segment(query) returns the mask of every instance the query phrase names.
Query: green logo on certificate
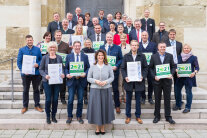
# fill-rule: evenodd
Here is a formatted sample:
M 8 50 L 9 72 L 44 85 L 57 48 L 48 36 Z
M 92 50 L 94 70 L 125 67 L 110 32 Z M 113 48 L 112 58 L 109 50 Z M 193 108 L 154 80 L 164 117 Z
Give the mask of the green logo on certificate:
M 41 46 L 41 52 L 42 54 L 46 54 L 47 52 L 47 44 L 46 43 L 42 43 Z
M 84 74 L 84 62 L 70 62 L 70 75 L 73 76 L 80 76 L 83 72 Z
M 147 62 L 148 66 L 150 64 L 150 60 L 151 60 L 152 53 L 142 53 L 145 55 Z
M 191 64 L 177 64 L 177 66 L 179 77 L 190 77 L 188 76 L 192 73 L 191 68 Z
M 95 51 L 99 50 L 101 45 L 104 45 L 104 41 L 93 41 L 93 46 L 94 50 L 97 50 Z
M 166 78 L 170 76 L 171 75 L 170 68 L 169 64 L 163 64 L 161 65 L 156 65 L 156 76 L 159 78 Z
M 56 54 L 62 57 L 62 60 L 64 66 L 66 62 L 66 58 L 67 54 L 56 52 Z
M 115 66 L 116 62 L 116 57 L 114 56 L 107 56 L 107 60 L 108 62 L 112 67 Z

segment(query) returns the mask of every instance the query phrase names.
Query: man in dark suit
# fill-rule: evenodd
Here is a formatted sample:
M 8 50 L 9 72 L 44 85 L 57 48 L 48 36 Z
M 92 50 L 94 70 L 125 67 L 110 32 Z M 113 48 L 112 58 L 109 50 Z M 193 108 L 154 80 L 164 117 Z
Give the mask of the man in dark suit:
M 73 30 L 68 28 L 69 24 L 68 20 L 67 19 L 63 19 L 62 22 L 62 29 L 61 30 L 62 34 L 73 34 L 76 32 Z M 69 39 L 69 38 L 68 37 L 68 39 Z
M 99 13 L 99 23 L 103 29 L 103 25 L 106 21 L 107 23 L 107 20 L 104 16 L 104 10 L 100 10 Z
M 154 33 L 155 33 L 155 20 L 151 18 L 149 18 L 150 12 L 147 8 L 144 12 L 144 16 L 146 17 L 141 19 L 142 26 L 142 30 L 144 30 L 148 32 L 149 36 L 149 40 L 151 41 Z
M 132 23 L 132 19 L 131 18 L 127 18 L 126 21 L 126 26 L 124 28 L 124 33 L 126 34 L 130 34 L 130 33 L 134 28 L 134 27 Z
M 100 26 L 99 24 L 95 26 L 94 29 L 95 33 L 89 36 L 89 39 L 92 41 L 104 41 L 105 42 L 106 41 L 106 37 L 104 33 L 101 33 L 101 28 L 102 30 L 101 25 Z
M 155 42 L 157 44 L 160 42 L 165 42 L 165 43 L 169 40 L 168 33 L 169 32 L 165 31 L 165 23 L 164 22 L 160 22 L 159 25 L 159 29 L 157 33 L 156 31 L 153 35 L 152 42 Z
M 73 14 L 69 12 L 70 13 L 67 13 L 68 24 L 69 22 L 68 27 L 69 29 L 73 29 L 73 28 L 77 23 L 71 19 L 73 19 Z
M 157 47 L 155 43 L 149 41 L 149 36 L 147 31 L 143 31 L 142 34 L 142 42 L 139 43 L 140 47 L 139 45 L 139 52 L 142 52 L 143 54 L 147 53 L 154 54 L 157 52 L 157 48 L 155 47 Z M 153 86 L 152 81 L 152 77 L 150 73 L 148 73 L 147 77 L 148 85 L 148 101 L 150 104 L 154 104 L 154 101 L 152 100 Z M 145 104 L 146 95 L 145 93 L 145 89 L 142 93 L 142 98 L 141 103 L 144 104 Z M 148 64 L 149 66 L 149 62 L 148 60 Z M 149 72 L 149 70 L 147 71 Z
M 136 41 L 141 42 L 141 34 L 143 30 L 141 28 L 142 24 L 140 20 L 138 19 L 137 18 L 134 22 L 134 25 L 135 29 L 134 29 L 130 32 L 129 37 L 130 41 L 133 40 L 138 40 Z
M 144 91 L 145 87 L 145 78 L 147 77 L 148 69 L 147 62 L 144 54 L 143 54 L 138 51 L 139 45 L 139 44 L 136 40 L 132 40 L 130 44 L 131 50 L 129 53 L 124 56 L 123 61 L 121 66 L 121 70 L 124 81 L 124 88 L 126 91 L 126 117 L 127 115 L 125 122 L 127 124 L 130 122 L 131 118 L 131 104 L 133 92 L 134 88 L 135 90 L 136 107 L 135 116 L 136 114 L 136 119 L 139 124 L 142 124 L 143 122 L 140 117 L 141 113 L 141 110 L 140 99 L 142 91 Z M 132 83 L 128 77 L 127 70 L 127 62 L 136 62 L 139 61 L 141 62 L 141 71 L 142 77 L 141 81 L 133 82 Z
M 47 31 L 51 33 L 51 37 L 53 41 L 55 40 L 54 37 L 54 33 L 56 30 L 60 30 L 62 27 L 62 23 L 58 20 L 60 20 L 60 17 L 59 12 L 58 14 L 57 12 L 53 14 L 54 21 L 53 21 L 48 24 Z
M 82 17 L 84 20 L 84 15 L 80 13 L 82 12 L 82 11 L 80 7 L 77 7 L 75 11 L 76 14 L 74 15 L 72 20 L 77 24 L 78 22 L 79 17 Z
M 65 72 L 67 79 L 68 93 L 69 91 L 68 101 L 68 105 L 67 109 L 68 113 L 68 118 L 66 122 L 68 124 L 70 124 L 72 121 L 73 115 L 72 110 L 73 112 L 73 106 L 74 96 L 77 90 L 77 95 L 78 99 L 76 115 L 77 119 L 81 125 L 82 124 L 85 123 L 84 122 L 82 118 L 82 114 L 83 102 L 84 89 L 87 85 L 87 74 L 90 67 L 88 56 L 81 52 L 80 53 L 81 47 L 81 43 L 80 41 L 76 41 L 73 43 L 74 53 L 67 55 L 66 60 L 66 65 Z M 71 76 L 70 66 L 70 62 L 83 62 L 84 64 L 84 73 L 79 76 Z
M 172 78 L 173 74 L 174 75 L 176 67 L 173 60 L 173 56 L 165 51 L 166 49 L 166 43 L 164 42 L 160 42 L 158 45 L 158 51 L 156 54 L 152 55 L 149 67 L 150 68 L 150 72 L 153 79 L 154 86 L 155 100 L 155 109 L 154 113 L 155 119 L 154 117 L 153 123 L 158 123 L 156 122 L 160 121 L 160 110 L 161 104 L 162 92 L 163 90 L 164 100 L 165 115 L 166 121 L 167 121 L 171 124 L 175 124 L 175 122 L 172 118 L 171 113 L 171 107 L 170 103 L 171 99 Z M 157 65 L 161 65 L 164 64 L 169 64 L 170 70 L 171 75 L 170 75 L 166 78 L 162 78 L 158 77 L 156 71 L 157 71 L 156 67 Z
M 104 49 L 102 50 L 106 51 L 107 55 L 116 57 L 116 61 L 115 66 L 112 67 L 112 68 L 114 72 L 114 81 L 112 82 L 112 86 L 114 94 L 114 99 L 116 111 L 116 113 L 120 114 L 121 110 L 120 109 L 119 92 L 118 87 L 119 71 L 119 68 L 122 62 L 122 54 L 121 47 L 114 44 L 113 43 L 113 34 L 109 32 L 109 33 L 106 34 L 106 44 L 100 47 L 100 49 Z
M 107 16 L 107 20 L 103 25 L 104 32 L 107 33 L 110 31 L 110 23 L 113 22 L 113 15 L 112 14 L 108 14 Z

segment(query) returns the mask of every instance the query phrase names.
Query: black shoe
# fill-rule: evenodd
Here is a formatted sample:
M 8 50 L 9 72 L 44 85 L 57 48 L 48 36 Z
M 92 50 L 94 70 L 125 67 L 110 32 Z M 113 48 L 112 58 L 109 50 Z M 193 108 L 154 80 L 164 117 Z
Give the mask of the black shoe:
M 190 109 L 185 108 L 183 111 L 183 113 L 187 113 L 190 112 Z
M 98 135 L 102 132 L 95 132 L 96 135 Z
M 99 132 L 103 135 L 107 132 Z
M 154 101 L 151 99 L 148 100 L 148 101 L 151 105 L 154 104 Z
M 171 117 L 165 120 L 171 124 L 175 124 L 175 122 Z
M 141 102 L 141 104 L 145 104 L 145 99 L 142 99 Z
M 77 119 L 80 124 L 83 124 L 84 122 L 82 118 L 80 117 L 77 118 Z
M 72 120 L 72 118 L 70 117 L 68 117 L 68 121 L 67 119 L 66 124 L 71 124 Z
M 47 124 L 51 124 L 51 122 L 50 118 L 47 118 L 46 120 Z
M 40 89 L 40 94 L 44 94 L 43 89 Z
M 66 104 L 66 100 L 65 99 L 61 99 L 61 103 L 64 104 Z
M 88 104 L 88 100 L 86 99 L 84 99 L 84 104 L 88 105 L 86 104 Z
M 160 119 L 155 117 L 153 121 L 153 123 L 157 123 L 161 120 Z
M 181 110 L 181 107 L 174 106 L 173 109 L 173 111 Z
M 57 123 L 57 121 L 55 117 L 52 117 L 52 122 Z

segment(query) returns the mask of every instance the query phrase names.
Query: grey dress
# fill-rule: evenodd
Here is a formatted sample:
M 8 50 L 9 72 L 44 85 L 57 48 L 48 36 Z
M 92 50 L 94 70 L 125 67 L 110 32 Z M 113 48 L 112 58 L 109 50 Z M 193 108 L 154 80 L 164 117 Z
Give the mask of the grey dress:
M 88 82 L 92 83 L 91 84 L 91 88 L 90 91 L 88 107 L 87 114 L 88 123 L 92 124 L 101 125 L 108 124 L 115 119 L 113 102 L 112 97 L 112 88 L 111 83 L 114 79 L 114 76 L 112 68 L 110 65 L 104 65 L 101 67 L 98 65 L 93 65 L 89 70 L 87 78 Z M 103 87 L 102 87 L 96 84 L 95 81 L 96 80 L 105 81 L 108 83 Z

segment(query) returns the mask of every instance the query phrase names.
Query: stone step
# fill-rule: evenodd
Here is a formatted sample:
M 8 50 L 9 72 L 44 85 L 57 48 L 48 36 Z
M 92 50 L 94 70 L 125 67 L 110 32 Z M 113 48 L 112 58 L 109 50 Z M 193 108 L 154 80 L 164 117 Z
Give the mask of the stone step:
M 16 100 L 13 102 L 10 100 L 1 100 L 0 107 L 0 109 L 21 109 L 22 107 L 22 100 Z M 190 108 L 195 109 L 207 109 L 207 101 L 205 100 L 193 100 L 192 107 Z M 143 109 L 154 109 L 154 105 L 152 105 L 147 102 L 145 103 L 147 104 L 141 105 L 142 110 Z M 63 105 L 60 101 L 59 99 L 58 108 L 61 109 L 66 109 L 67 107 L 67 105 Z M 34 102 L 35 101 L 31 100 L 30 99 L 29 108 L 33 108 L 34 106 Z M 45 106 L 45 102 L 44 100 L 40 100 L 41 107 L 44 108 Z M 132 104 L 131 105 L 132 109 L 135 109 L 135 100 L 132 100 Z M 125 109 L 126 106 L 125 103 L 122 103 L 120 106 L 121 109 Z M 74 100 L 74 109 L 78 108 L 77 107 L 77 100 Z M 161 100 L 161 108 L 165 109 L 164 108 L 164 100 Z M 171 106 L 172 108 L 175 103 L 175 101 L 173 100 L 171 100 Z M 86 109 L 87 109 L 87 105 L 83 105 L 83 108 Z M 184 103 L 183 106 L 182 108 L 184 108 Z
M 128 129 L 126 130 L 146 129 L 202 129 L 207 129 L 207 119 L 175 119 L 176 123 L 177 124 L 172 125 L 167 122 L 163 119 L 156 124 L 152 124 L 153 119 L 143 119 L 143 124 L 138 124 L 133 118 L 130 123 L 126 125 L 125 123 L 125 119 L 116 119 L 110 124 L 106 125 L 106 129 L 109 130 L 123 130 Z M 25 129 L 29 129 L 48 130 L 46 129 L 55 130 L 66 130 L 64 129 L 73 130 L 93 130 L 95 129 L 95 125 L 89 124 L 87 120 L 85 118 L 84 120 L 84 124 L 80 124 L 75 120 L 77 119 L 73 119 L 72 123 L 69 125 L 66 124 L 66 119 L 58 119 L 58 123 L 55 124 L 53 123 L 49 125 L 47 124 L 46 123 L 45 119 L 0 119 L 0 129 Z
M 45 112 L 41 113 L 37 111 L 34 109 L 29 109 L 25 114 L 21 114 L 21 109 L 0 109 L 0 119 L 44 119 L 46 118 L 46 114 Z M 182 110 L 176 111 L 172 111 L 171 114 L 174 119 L 207 119 L 207 109 L 192 109 L 190 113 L 184 114 L 183 115 Z M 141 112 L 142 112 L 141 117 L 143 119 L 153 119 L 154 117 L 154 109 L 142 109 Z M 57 119 L 67 119 L 67 109 L 58 109 L 56 116 Z M 121 109 L 121 113 L 120 114 L 116 114 L 114 109 L 115 117 L 117 119 L 125 119 L 126 117 L 125 113 L 125 109 Z M 83 111 L 82 115 L 83 119 L 86 119 L 87 111 L 87 109 L 83 109 Z M 132 119 L 135 119 L 135 109 L 132 109 L 131 111 L 132 115 Z M 161 115 L 164 119 L 164 109 L 161 109 Z M 76 116 L 76 108 L 75 110 L 74 108 L 73 113 L 74 119 Z

